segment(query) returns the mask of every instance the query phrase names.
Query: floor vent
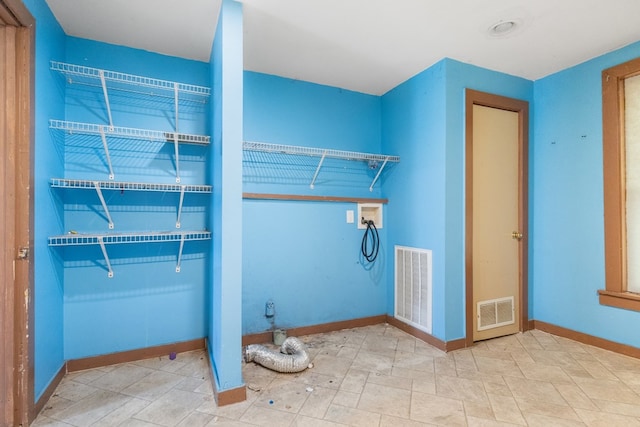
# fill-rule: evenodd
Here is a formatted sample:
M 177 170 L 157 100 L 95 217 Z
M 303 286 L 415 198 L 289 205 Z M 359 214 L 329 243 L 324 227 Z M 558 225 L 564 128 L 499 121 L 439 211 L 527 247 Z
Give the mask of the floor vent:
M 490 329 L 515 323 L 514 302 L 514 296 L 509 297 L 477 302 L 477 317 L 478 315 L 477 330 L 480 331 Z
M 395 246 L 395 306 L 394 317 L 427 333 L 432 334 L 432 250 Z

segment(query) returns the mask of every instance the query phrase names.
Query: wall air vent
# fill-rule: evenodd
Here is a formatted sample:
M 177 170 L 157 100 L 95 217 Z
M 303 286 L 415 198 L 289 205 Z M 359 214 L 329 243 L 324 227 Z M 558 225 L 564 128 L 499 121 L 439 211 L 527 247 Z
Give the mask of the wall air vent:
M 426 333 L 432 334 L 432 250 L 395 246 L 395 306 L 394 317 Z
M 507 325 L 515 323 L 514 302 L 514 296 L 509 297 L 483 301 L 477 303 L 477 314 L 478 318 L 477 325 L 477 330 L 481 331 Z

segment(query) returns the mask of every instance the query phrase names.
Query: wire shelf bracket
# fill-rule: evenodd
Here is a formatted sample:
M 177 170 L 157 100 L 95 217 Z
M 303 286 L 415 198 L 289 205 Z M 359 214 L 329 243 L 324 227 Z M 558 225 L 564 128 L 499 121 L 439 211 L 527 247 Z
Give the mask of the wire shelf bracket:
M 113 122 L 110 105 L 107 88 L 105 79 L 104 72 L 103 70 L 99 70 L 99 76 L 103 92 L 106 107 L 108 116 L 109 124 L 110 129 L 113 129 Z
M 314 174 L 312 181 L 310 185 L 310 188 L 313 189 L 315 188 L 315 182 L 322 166 L 324 161 L 326 157 L 326 149 L 321 158 Z
M 107 162 L 109 173 L 109 179 L 112 180 L 115 178 L 109 151 L 104 129 L 101 125 L 99 131 L 101 138 L 101 139 L 105 153 L 105 155 Z
M 369 191 L 372 192 L 375 184 L 379 178 L 382 172 L 387 164 L 389 160 L 389 156 L 387 156 L 384 161 L 382 165 L 380 167 L 369 188 Z
M 98 236 L 98 242 L 99 244 L 108 269 L 108 277 L 112 279 L 114 275 L 106 248 L 103 239 L 104 238 L 100 236 L 99 238 Z
M 106 203 L 100 187 L 100 183 L 96 181 L 95 183 L 94 181 L 94 187 L 96 191 L 101 203 L 108 221 L 108 225 L 109 229 L 114 229 L 114 224 L 109 211 L 108 207 Z
M 185 234 L 182 234 L 180 239 L 179 252 L 178 252 L 176 268 L 176 273 L 179 273 L 181 269 L 181 261 L 183 250 L 185 238 Z

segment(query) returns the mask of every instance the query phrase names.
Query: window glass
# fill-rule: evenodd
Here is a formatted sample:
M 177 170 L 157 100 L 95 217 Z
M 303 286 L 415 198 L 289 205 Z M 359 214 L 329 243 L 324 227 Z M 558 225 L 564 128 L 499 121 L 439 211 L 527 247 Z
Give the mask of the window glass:
M 624 82 L 625 116 L 624 120 L 625 126 L 625 160 L 626 182 L 626 241 L 627 291 L 631 292 L 640 293 L 640 75 L 632 77 L 626 78 Z

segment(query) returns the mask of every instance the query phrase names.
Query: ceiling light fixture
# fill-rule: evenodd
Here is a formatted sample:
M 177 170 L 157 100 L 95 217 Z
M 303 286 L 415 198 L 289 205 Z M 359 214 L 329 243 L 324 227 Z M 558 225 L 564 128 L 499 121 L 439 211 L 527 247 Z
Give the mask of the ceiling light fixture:
M 515 20 L 510 20 L 502 21 L 502 20 L 489 27 L 488 32 L 490 36 L 495 37 L 503 37 L 509 34 L 514 32 L 519 26 L 519 22 Z

